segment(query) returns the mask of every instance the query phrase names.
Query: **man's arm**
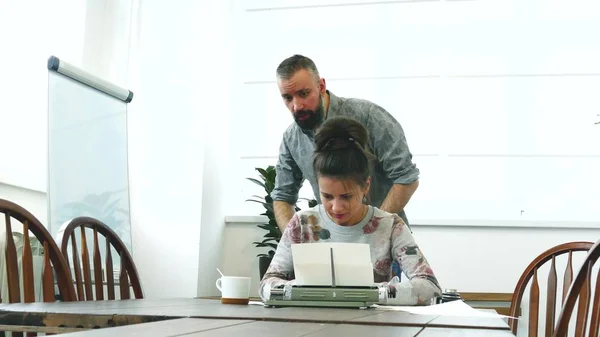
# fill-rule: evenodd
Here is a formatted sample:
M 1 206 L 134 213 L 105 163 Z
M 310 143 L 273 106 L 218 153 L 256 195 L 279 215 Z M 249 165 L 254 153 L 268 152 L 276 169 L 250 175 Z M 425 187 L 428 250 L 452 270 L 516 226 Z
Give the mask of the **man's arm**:
M 394 184 L 387 195 L 380 207 L 381 210 L 386 211 L 392 213 L 398 213 L 403 210 L 406 205 L 418 187 L 419 183 L 419 180 L 417 180 L 412 183 L 407 185 L 401 184 Z
M 390 213 L 398 213 L 403 210 L 418 187 L 419 183 L 419 170 L 412 161 L 412 156 L 402 127 L 396 119 L 384 109 L 377 105 L 373 105 L 370 110 L 366 124 L 371 140 L 371 146 L 373 152 L 380 162 L 385 173 L 394 183 L 379 208 Z
M 290 220 L 295 213 L 294 205 L 297 201 L 300 188 L 304 179 L 301 171 L 293 158 L 284 137 L 281 143 L 279 151 L 279 155 L 276 167 L 275 185 L 271 195 L 273 200 L 274 212 L 278 227 L 283 233 Z
M 271 290 L 273 288 L 280 285 L 286 284 L 289 275 L 293 270 L 293 264 L 291 250 L 291 244 L 300 242 L 294 242 L 294 237 L 299 238 L 300 229 L 298 216 L 294 216 L 288 228 L 283 233 L 274 256 L 265 274 L 259 284 L 259 294 L 263 301 L 269 299 Z
M 285 229 L 295 213 L 294 207 L 286 201 L 273 201 L 274 208 L 274 212 L 277 224 L 282 233 L 284 233 Z

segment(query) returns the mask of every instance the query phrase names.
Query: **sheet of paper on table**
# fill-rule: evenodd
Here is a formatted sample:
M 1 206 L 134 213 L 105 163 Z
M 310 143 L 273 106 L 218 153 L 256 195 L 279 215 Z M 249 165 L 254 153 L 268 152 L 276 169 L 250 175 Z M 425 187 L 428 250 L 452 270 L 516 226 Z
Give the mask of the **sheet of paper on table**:
M 372 306 L 376 310 L 401 311 L 419 315 L 444 316 L 480 317 L 495 318 L 511 318 L 511 316 L 503 315 L 488 311 L 477 310 L 462 301 L 453 301 L 445 303 L 428 306 L 389 306 L 376 304 Z M 263 302 L 257 301 L 250 301 L 249 305 L 263 305 Z
M 506 318 L 511 316 L 501 315 L 496 313 L 478 310 L 473 308 L 464 302 L 459 300 L 440 304 L 426 306 L 395 306 L 375 305 L 376 310 L 402 311 L 420 315 L 456 316 L 477 317 Z

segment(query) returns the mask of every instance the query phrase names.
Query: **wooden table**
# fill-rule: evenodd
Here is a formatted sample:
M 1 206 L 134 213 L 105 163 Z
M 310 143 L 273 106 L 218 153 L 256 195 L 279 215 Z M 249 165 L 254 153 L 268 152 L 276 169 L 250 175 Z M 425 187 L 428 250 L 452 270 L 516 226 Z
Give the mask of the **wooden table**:
M 471 329 L 438 328 L 420 327 L 359 325 L 347 324 L 315 323 L 256 321 L 247 320 L 183 318 L 163 321 L 94 330 L 76 333 L 65 334 L 64 336 L 77 337 L 101 337 L 118 336 L 122 337 L 145 336 L 149 337 L 192 336 L 210 337 L 215 336 L 236 336 L 253 337 L 257 336 L 298 337 L 302 336 L 317 337 L 329 337 L 333 336 L 356 337 L 370 336 L 375 337 L 413 337 L 417 336 L 434 337 L 459 336 L 472 337 L 515 337 L 507 330 Z
M 412 336 L 437 336 L 450 331 L 464 331 L 460 335 L 476 336 L 481 331 L 491 334 L 495 333 L 499 336 L 510 336 L 508 326 L 503 320 L 496 318 L 449 317 L 415 315 L 398 311 L 385 311 L 372 309 L 296 308 L 266 308 L 259 305 L 222 305 L 219 300 L 197 299 L 184 299 L 152 300 L 138 300 L 5 304 L 0 305 L 0 324 L 26 326 L 49 332 L 62 332 L 96 328 L 119 327 L 118 335 L 127 335 L 127 331 L 140 332 L 136 329 L 148 329 L 160 336 L 175 336 L 183 334 L 201 334 L 205 336 L 215 333 L 233 334 L 239 329 L 246 331 L 256 331 L 256 334 L 282 336 L 275 331 L 285 332 L 285 336 L 293 335 L 292 331 L 298 331 L 298 335 L 320 336 L 324 333 L 342 334 L 352 336 L 361 331 L 367 331 L 375 335 Z M 103 330 L 93 331 L 103 337 Z M 92 331 L 85 331 L 87 337 Z

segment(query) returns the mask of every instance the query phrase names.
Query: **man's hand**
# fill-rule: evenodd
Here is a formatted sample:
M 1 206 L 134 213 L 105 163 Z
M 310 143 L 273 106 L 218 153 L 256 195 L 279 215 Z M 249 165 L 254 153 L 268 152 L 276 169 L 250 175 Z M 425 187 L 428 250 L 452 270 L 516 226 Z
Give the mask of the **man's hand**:
M 383 202 L 380 207 L 381 210 L 386 211 L 390 213 L 397 213 L 403 210 L 406 205 L 416 190 L 419 184 L 419 180 L 417 180 L 412 183 L 408 185 L 398 184 L 394 184 Z
M 274 201 L 273 204 L 274 208 L 274 212 L 277 224 L 281 232 L 283 233 L 288 224 L 294 215 L 295 211 L 294 206 L 284 201 Z

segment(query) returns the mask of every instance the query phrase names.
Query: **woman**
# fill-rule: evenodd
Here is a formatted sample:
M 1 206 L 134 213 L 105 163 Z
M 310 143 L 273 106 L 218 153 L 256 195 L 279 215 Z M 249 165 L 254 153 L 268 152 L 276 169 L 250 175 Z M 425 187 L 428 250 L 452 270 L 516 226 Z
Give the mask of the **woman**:
M 441 290 L 432 270 L 402 219 L 396 214 L 385 212 L 364 203 L 367 199 L 370 186 L 370 162 L 371 156 L 366 150 L 368 135 L 366 129 L 356 120 L 340 117 L 328 119 L 315 134 L 315 143 L 316 147 L 313 159 L 313 165 L 318 181 L 322 204 L 296 213 L 287 226 L 283 234 L 274 257 L 259 286 L 259 294 L 263 300 L 268 300 L 271 288 L 290 282 L 287 278 L 294 273 L 291 249 L 292 244 L 319 242 L 342 242 L 365 243 L 370 245 L 375 281 L 379 283 L 389 281 L 392 273 L 391 266 L 394 259 L 398 262 L 409 280 L 401 283 L 389 284 L 396 289 L 396 297 L 391 303 L 405 305 L 419 305 L 428 304 L 433 297 L 441 294 Z

